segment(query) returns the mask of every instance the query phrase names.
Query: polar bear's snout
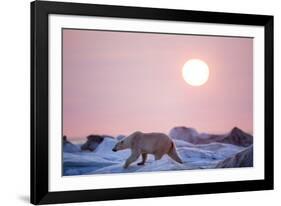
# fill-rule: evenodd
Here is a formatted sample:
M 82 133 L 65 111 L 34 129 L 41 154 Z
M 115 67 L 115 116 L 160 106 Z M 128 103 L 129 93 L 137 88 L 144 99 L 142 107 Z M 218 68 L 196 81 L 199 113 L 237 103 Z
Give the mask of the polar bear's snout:
M 115 145 L 112 149 L 113 152 L 117 152 L 118 150 L 118 143 L 116 144 Z
M 117 142 L 115 146 L 114 146 L 112 150 L 114 152 L 118 152 L 116 151 L 127 149 L 128 147 L 126 144 L 126 142 L 122 140 L 122 141 Z
M 119 150 L 118 146 L 118 142 L 112 149 L 113 152 L 117 152 Z

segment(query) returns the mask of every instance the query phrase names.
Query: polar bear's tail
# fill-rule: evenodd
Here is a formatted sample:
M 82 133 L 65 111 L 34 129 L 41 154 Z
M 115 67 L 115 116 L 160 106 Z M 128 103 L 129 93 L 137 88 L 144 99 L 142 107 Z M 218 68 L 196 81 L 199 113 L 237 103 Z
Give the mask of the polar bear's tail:
M 177 153 L 174 142 L 172 140 L 170 149 L 168 153 L 168 154 L 171 158 L 177 162 L 182 164 L 183 163 L 181 159 Z

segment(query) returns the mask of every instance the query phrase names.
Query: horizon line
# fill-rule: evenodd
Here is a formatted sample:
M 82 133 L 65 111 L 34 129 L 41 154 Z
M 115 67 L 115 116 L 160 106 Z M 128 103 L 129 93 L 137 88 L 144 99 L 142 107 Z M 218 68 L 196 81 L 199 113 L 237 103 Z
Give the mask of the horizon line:
M 93 133 L 89 133 L 89 134 L 77 137 L 69 136 L 65 134 L 62 134 L 62 137 L 65 136 L 68 138 L 66 139 L 84 139 L 88 137 L 86 136 L 93 135 L 97 135 L 110 137 L 117 138 L 119 136 L 126 136 L 130 134 L 119 134 L 113 135 L 114 134 L 97 133 L 91 132 Z M 185 127 L 187 128 L 194 129 L 199 133 L 197 134 L 202 134 L 217 135 L 221 135 L 226 134 L 232 131 L 232 129 L 237 128 L 241 130 L 246 133 L 253 135 L 253 131 L 250 131 L 244 130 L 238 127 L 234 126 L 233 128 L 226 132 L 200 132 L 195 129 L 195 128 L 189 127 Z M 160 132 L 158 133 L 163 133 L 169 135 L 169 131 L 168 133 L 164 132 Z M 149 132 L 143 132 L 146 133 L 151 133 Z M 134 132 L 129 133 L 131 134 L 132 133 Z M 183 126 L 178 126 L 181 127 Z M 153 132 L 152 130 L 151 132 Z M 156 132 L 155 130 L 154 132 Z

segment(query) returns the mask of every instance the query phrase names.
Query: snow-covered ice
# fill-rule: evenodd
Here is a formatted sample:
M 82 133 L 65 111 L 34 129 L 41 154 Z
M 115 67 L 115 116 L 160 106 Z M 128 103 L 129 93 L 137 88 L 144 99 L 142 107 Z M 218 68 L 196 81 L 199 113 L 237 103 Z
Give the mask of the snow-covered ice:
M 137 161 L 133 163 L 126 169 L 123 168 L 123 164 L 130 154 L 130 150 L 126 150 L 115 152 L 111 150 L 117 142 L 117 138 L 104 138 L 104 140 L 97 148 L 94 152 L 80 151 L 80 145 L 74 144 L 64 149 L 63 154 L 63 175 L 75 175 L 98 174 L 116 173 L 137 172 L 143 172 L 175 170 L 200 169 L 209 168 L 214 168 L 221 161 L 236 154 L 246 148 L 234 145 L 215 142 L 207 144 L 195 144 L 179 139 L 174 139 L 178 152 L 184 163 L 180 164 L 172 160 L 165 154 L 161 160 L 154 161 L 154 155 L 149 155 L 146 164 L 142 166 L 137 165 L 137 162 L 140 162 L 141 158 Z

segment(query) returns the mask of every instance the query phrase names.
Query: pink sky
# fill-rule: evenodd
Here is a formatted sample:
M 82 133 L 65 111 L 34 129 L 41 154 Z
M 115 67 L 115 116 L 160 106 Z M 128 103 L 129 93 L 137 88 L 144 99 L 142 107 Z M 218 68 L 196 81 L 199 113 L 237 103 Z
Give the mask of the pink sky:
M 223 37 L 178 35 L 98 31 L 78 30 L 63 30 L 63 133 L 71 138 L 83 138 L 90 134 L 106 134 L 110 135 L 129 134 L 135 131 L 168 133 L 174 126 L 183 126 L 196 128 L 199 132 L 224 133 L 230 131 L 235 125 L 247 132 L 253 132 L 253 40 L 249 38 L 239 38 Z M 183 79 L 181 71 L 185 62 L 193 58 L 199 58 L 208 64 L 210 71 L 209 80 L 203 86 L 195 87 L 188 85 Z

